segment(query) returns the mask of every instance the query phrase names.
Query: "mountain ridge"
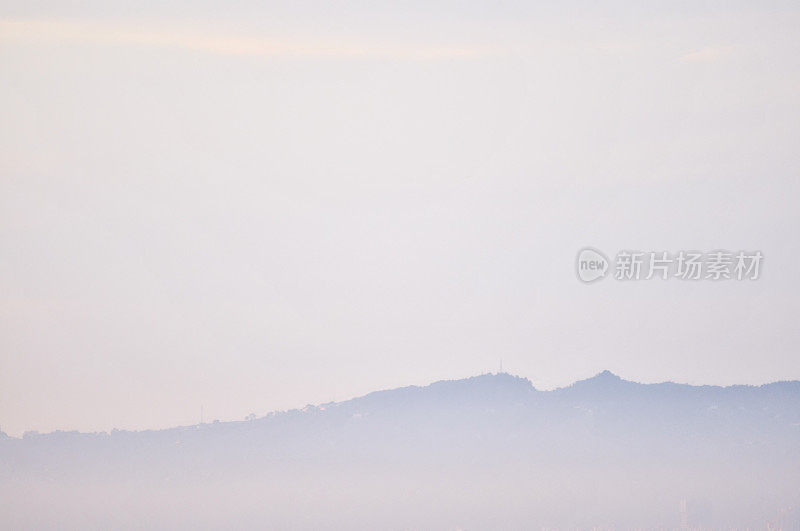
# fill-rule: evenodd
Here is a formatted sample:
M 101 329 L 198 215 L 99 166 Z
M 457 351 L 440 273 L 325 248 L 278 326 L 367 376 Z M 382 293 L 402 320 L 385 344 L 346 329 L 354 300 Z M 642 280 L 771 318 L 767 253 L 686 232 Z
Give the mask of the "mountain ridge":
M 678 528 L 677 511 L 683 499 L 696 508 L 693 519 L 707 528 L 764 528 L 763 522 L 800 501 L 800 412 L 800 381 L 779 382 L 758 386 L 695 386 L 670 382 L 647 384 L 627 381 L 608 371 L 555 390 L 537 390 L 529 379 L 502 373 L 378 391 L 348 400 L 271 413 L 255 419 L 198 424 L 158 430 L 29 434 L 21 438 L 0 438 L 0 491 L 13 507 L 34 486 L 41 507 L 66 499 L 59 515 L 76 509 L 90 515 L 100 499 L 112 519 L 129 509 L 129 498 L 144 513 L 161 510 L 164 494 L 176 505 L 191 503 L 191 514 L 203 515 L 192 528 L 203 528 L 215 509 L 223 516 L 216 527 L 228 527 L 231 514 L 245 517 L 243 527 L 263 527 L 263 521 L 281 528 L 329 527 L 335 514 L 338 528 L 458 528 L 464 514 L 479 528 L 573 527 Z M 510 518 L 509 525 L 498 524 L 498 506 Z M 74 490 L 76 485 L 85 485 L 88 491 Z
M 380 406 L 400 397 L 403 405 L 410 405 L 431 395 L 444 400 L 454 400 L 461 405 L 486 403 L 491 404 L 503 399 L 544 399 L 559 395 L 571 395 L 582 400 L 605 400 L 625 397 L 625 393 L 643 393 L 668 390 L 689 393 L 709 392 L 720 393 L 739 393 L 751 391 L 780 391 L 800 396 L 800 380 L 783 380 L 756 385 L 736 384 L 726 386 L 703 384 L 698 385 L 667 381 L 651 383 L 643 383 L 625 379 L 607 369 L 592 376 L 576 381 L 569 385 L 547 390 L 537 389 L 528 378 L 506 372 L 486 373 L 465 378 L 437 380 L 426 385 L 412 385 L 374 391 L 342 401 L 307 405 L 303 407 L 284 410 L 274 410 L 254 419 L 219 421 L 211 423 L 181 425 L 157 429 L 128 430 L 116 428 L 110 431 L 81 432 L 76 430 L 56 430 L 45 433 L 30 431 L 19 437 L 14 437 L 0 431 L 0 441 L 21 439 L 63 433 L 91 435 L 125 432 L 132 433 L 147 433 L 258 421 L 278 416 L 314 411 L 323 411 L 351 406 Z

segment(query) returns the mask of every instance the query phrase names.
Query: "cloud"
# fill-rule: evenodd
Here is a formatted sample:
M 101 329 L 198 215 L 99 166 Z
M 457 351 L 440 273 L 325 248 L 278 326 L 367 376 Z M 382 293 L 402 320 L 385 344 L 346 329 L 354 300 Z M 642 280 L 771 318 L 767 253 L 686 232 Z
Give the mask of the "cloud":
M 326 40 L 320 39 L 247 37 L 235 35 L 216 34 L 203 31 L 180 28 L 169 29 L 133 27 L 105 22 L 32 19 L 0 19 L 0 41 L 36 41 L 71 42 L 102 46 L 113 46 L 122 45 L 140 47 L 179 49 L 223 55 L 267 57 L 303 57 L 428 59 L 471 58 L 492 56 L 504 53 L 500 49 L 488 47 L 464 46 L 440 46 L 384 42 L 348 41 L 331 37 Z
M 733 47 L 731 46 L 723 46 L 721 47 L 709 47 L 693 51 L 684 54 L 679 58 L 683 62 L 711 62 L 716 61 L 731 51 Z

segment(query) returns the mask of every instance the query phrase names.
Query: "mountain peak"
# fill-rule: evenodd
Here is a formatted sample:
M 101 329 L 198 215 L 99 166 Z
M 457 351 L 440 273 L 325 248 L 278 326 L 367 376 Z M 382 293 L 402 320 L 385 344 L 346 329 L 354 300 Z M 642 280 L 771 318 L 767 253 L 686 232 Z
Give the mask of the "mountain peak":
M 506 388 L 507 389 L 522 389 L 528 391 L 535 390 L 529 379 L 503 372 L 501 373 L 488 373 L 459 380 L 445 380 L 433 383 L 428 386 L 430 388 L 445 387 L 477 389 L 479 388 L 490 389 Z
M 615 389 L 623 384 L 636 385 L 626 380 L 608 370 L 605 370 L 592 377 L 578 381 L 564 389 L 579 389 L 596 391 L 600 391 L 604 392 L 611 389 Z
M 604 380 L 609 381 L 621 381 L 622 378 L 608 370 L 603 370 L 603 371 L 594 376 L 592 379 Z

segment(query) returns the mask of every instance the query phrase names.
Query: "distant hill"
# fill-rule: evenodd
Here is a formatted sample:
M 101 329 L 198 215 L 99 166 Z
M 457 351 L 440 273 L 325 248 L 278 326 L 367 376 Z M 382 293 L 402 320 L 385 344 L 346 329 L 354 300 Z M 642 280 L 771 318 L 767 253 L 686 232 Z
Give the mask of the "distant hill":
M 67 521 L 81 527 L 150 526 L 135 514 L 153 513 L 156 527 L 230 523 L 250 527 L 267 520 L 279 527 L 519 527 L 677 527 L 683 517 L 701 527 L 762 527 L 776 518 L 795 518 L 800 493 L 800 381 L 780 382 L 759 386 L 693 386 L 673 383 L 639 384 L 606 372 L 557 390 L 539 391 L 526 379 L 506 374 L 487 374 L 471 378 L 375 392 L 355 399 L 275 413 L 254 420 L 196 425 L 155 431 L 96 433 L 59 432 L 0 439 L 0 494 L 18 502 L 14 509 L 0 508 L 0 518 L 23 527 Z M 192 513 L 172 513 L 158 502 L 183 504 Z M 102 501 L 96 515 L 85 507 L 89 500 Z M 123 521 L 117 520 L 123 507 L 131 512 Z

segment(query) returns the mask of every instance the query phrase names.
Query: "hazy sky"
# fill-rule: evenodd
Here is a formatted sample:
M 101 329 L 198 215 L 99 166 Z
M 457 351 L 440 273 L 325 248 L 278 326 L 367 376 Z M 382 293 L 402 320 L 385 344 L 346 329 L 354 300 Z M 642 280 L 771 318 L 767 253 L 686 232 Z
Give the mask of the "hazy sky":
M 728 384 L 799 378 L 800 212 L 800 7 L 794 2 L 671 2 L 669 9 L 622 3 L 440 2 L 282 2 L 173 2 L 170 8 L 142 2 L 0 2 L 0 429 L 16 435 L 26 430 L 140 428 L 197 423 L 202 403 L 207 419 L 240 419 L 249 414 L 347 398 L 373 390 L 495 371 L 500 364 L 545 389 L 608 369 L 633 380 Z M 574 275 L 575 253 L 587 244 L 605 250 L 760 249 L 766 256 L 761 280 L 750 282 L 613 281 L 583 286 Z

